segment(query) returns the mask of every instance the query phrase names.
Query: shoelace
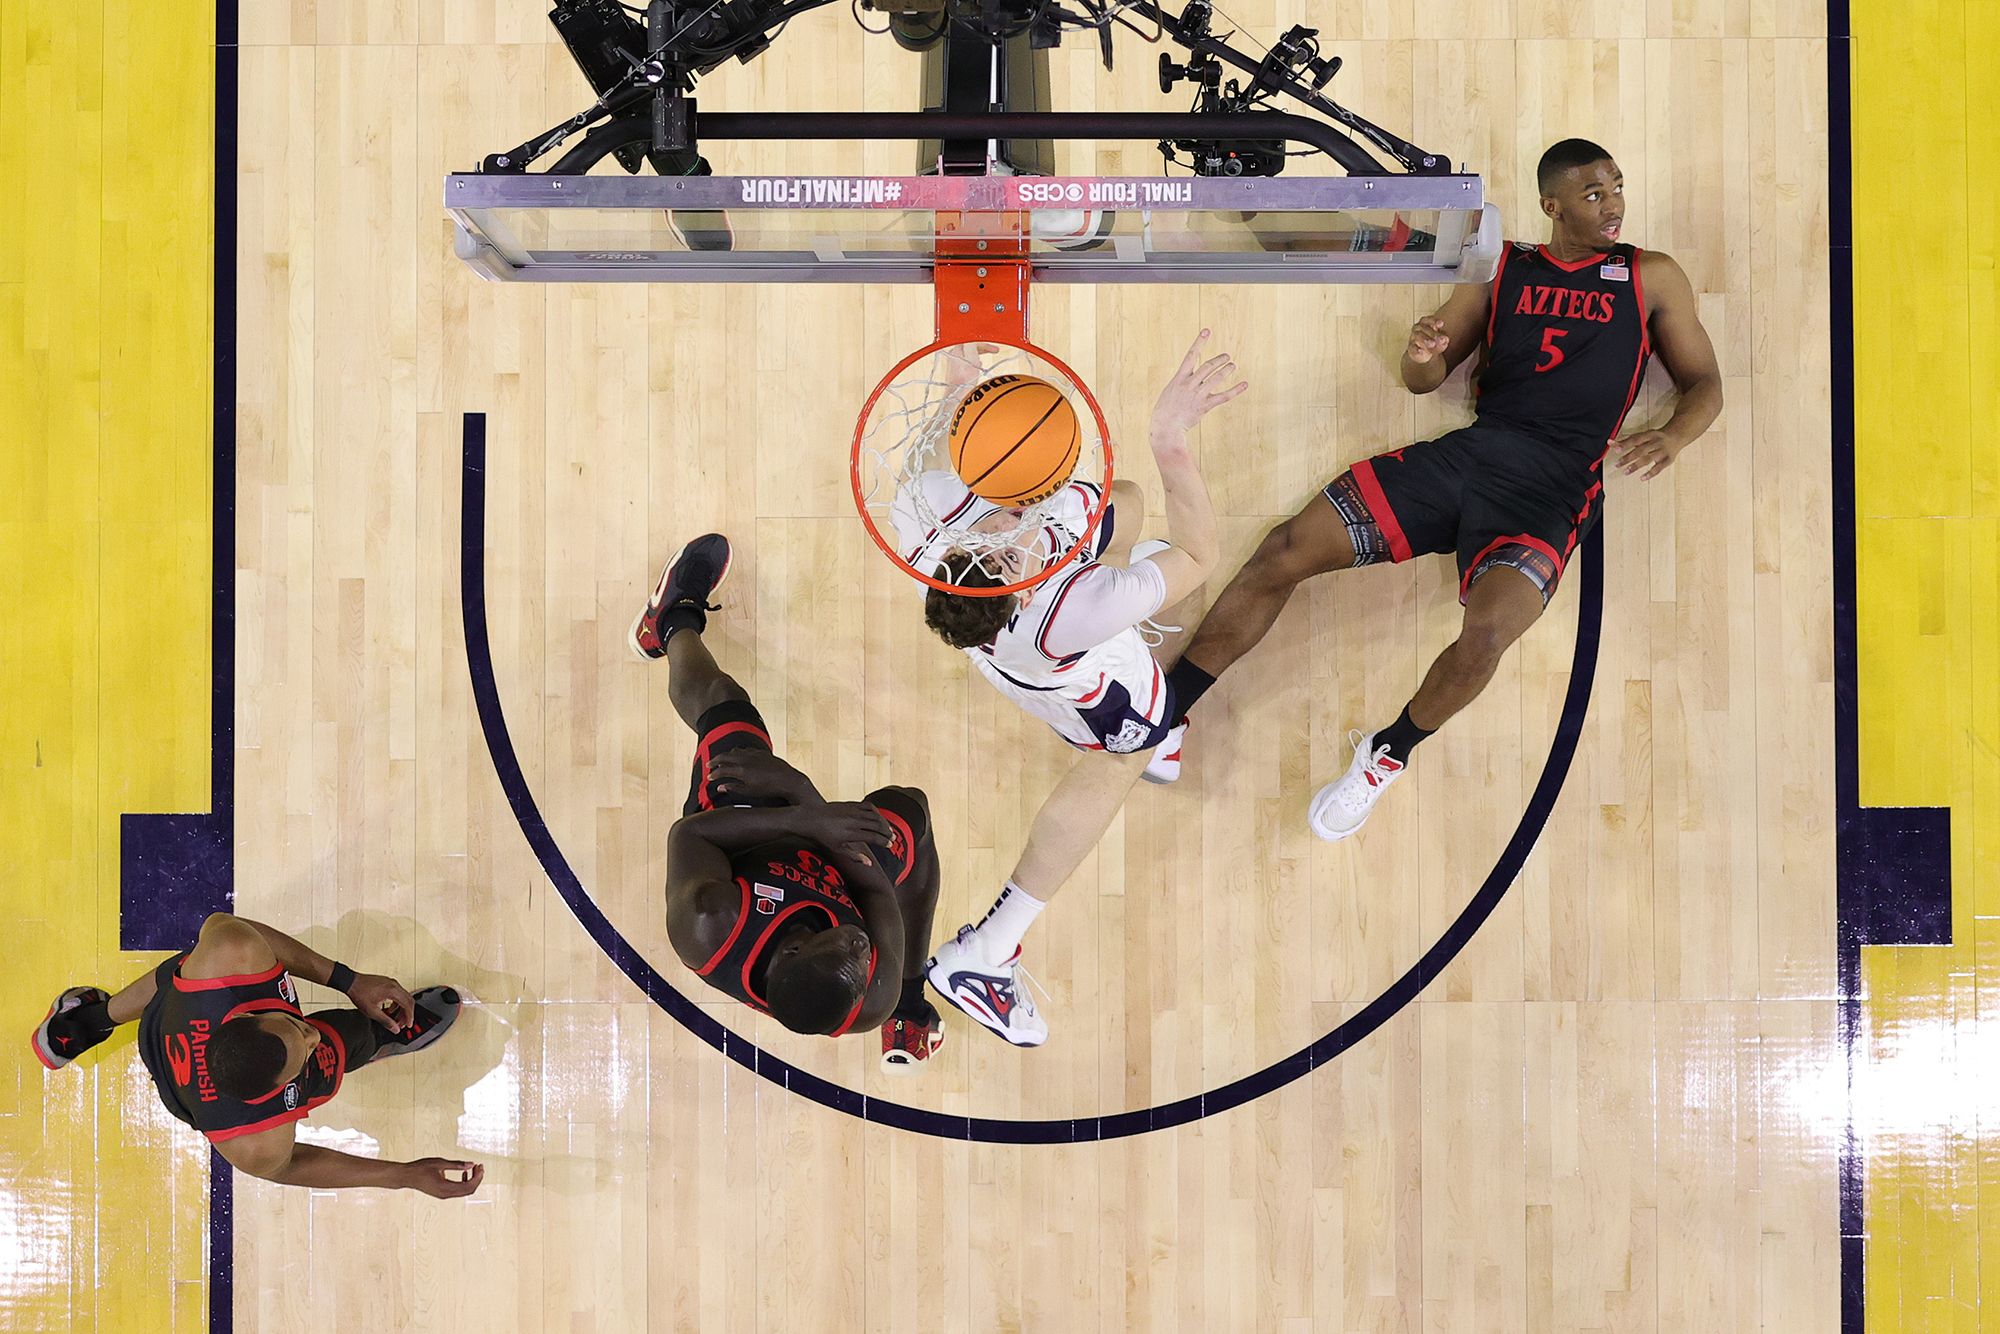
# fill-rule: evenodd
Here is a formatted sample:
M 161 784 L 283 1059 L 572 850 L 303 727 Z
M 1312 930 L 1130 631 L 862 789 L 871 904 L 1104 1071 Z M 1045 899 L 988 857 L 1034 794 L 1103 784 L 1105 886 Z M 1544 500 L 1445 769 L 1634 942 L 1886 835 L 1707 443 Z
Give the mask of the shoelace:
M 1031 991 L 1040 995 L 1043 1001 L 1047 1002 L 1052 999 L 1049 994 L 1017 958 L 1013 965 L 1014 970 L 1020 979 L 1026 982 Z M 1031 996 L 1029 1002 L 1029 1010 L 1031 1014 L 1039 1012 Z
M 1386 770 L 1381 767 L 1381 762 L 1389 753 L 1389 748 L 1385 743 L 1376 747 L 1363 766 L 1363 773 L 1378 779 L 1387 778 L 1400 771 L 1401 766 L 1398 762 L 1395 770 Z M 1365 736 L 1356 729 L 1350 731 L 1348 740 L 1359 751 Z

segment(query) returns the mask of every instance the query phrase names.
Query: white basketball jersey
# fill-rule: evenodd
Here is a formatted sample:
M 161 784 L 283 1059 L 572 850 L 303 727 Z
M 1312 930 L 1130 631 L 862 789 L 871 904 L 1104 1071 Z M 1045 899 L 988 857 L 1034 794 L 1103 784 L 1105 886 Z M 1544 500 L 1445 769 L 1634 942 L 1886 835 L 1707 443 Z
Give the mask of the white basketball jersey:
M 1125 567 L 1102 564 L 1095 557 L 1109 539 L 1113 516 L 1108 512 L 1094 546 L 1040 585 L 990 645 L 964 650 L 994 687 L 1077 747 L 1127 753 L 1155 745 L 1168 724 L 1165 679 L 1138 627 L 1161 608 L 1166 592 L 1165 576 L 1150 559 Z M 1000 508 L 969 493 L 951 473 L 928 473 L 922 480 L 929 509 L 955 527 L 966 526 Z M 1099 492 L 1092 483 L 1072 482 L 1049 518 L 1053 552 L 1067 551 L 1086 526 Z M 937 564 L 952 544 L 916 518 L 916 508 L 899 500 L 893 511 L 901 551 L 918 569 Z

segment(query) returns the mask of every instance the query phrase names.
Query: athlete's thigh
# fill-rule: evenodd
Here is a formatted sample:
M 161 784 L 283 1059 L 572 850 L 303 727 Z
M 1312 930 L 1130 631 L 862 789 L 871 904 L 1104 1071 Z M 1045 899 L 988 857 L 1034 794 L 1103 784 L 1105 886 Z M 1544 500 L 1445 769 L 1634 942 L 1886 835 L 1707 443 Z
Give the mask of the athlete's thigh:
M 1352 554 L 1351 565 L 1406 561 L 1422 555 L 1452 552 L 1457 545 L 1466 480 L 1474 469 L 1479 446 L 1475 426 L 1361 460 L 1330 482 L 1321 492 L 1328 504 L 1319 508 L 1341 529 Z

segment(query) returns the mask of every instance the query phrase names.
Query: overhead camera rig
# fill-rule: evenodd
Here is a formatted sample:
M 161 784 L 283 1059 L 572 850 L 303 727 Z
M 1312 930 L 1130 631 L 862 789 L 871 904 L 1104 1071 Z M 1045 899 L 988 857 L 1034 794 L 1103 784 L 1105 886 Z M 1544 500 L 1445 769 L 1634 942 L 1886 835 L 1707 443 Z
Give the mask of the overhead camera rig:
M 746 63 L 767 49 L 791 19 L 834 0 L 647 0 L 642 10 L 613 0 L 557 0 L 550 19 L 599 97 L 591 106 L 525 142 L 482 160 L 482 174 L 519 174 L 568 145 L 543 172 L 581 175 L 610 155 L 630 174 L 647 165 L 662 176 L 706 175 L 702 139 L 919 140 L 921 174 L 1052 173 L 1055 139 L 1156 139 L 1167 162 L 1207 176 L 1276 176 L 1292 155 L 1326 153 L 1350 176 L 1451 175 L 1452 164 L 1340 106 L 1323 92 L 1340 69 L 1340 58 L 1321 54 L 1316 30 L 1295 25 L 1258 58 L 1230 44 L 1236 34 L 1215 35 L 1212 0 L 1189 0 L 1179 13 L 1146 0 L 1018 0 L 850 0 L 858 20 L 862 7 L 887 15 L 887 30 L 901 46 L 925 55 L 925 110 L 907 113 L 698 113 L 694 93 L 698 79 L 732 58 Z M 1046 52 L 1070 32 L 1093 32 L 1107 68 L 1113 63 L 1112 26 L 1124 26 L 1149 40 L 1170 39 L 1188 53 L 1182 63 L 1162 54 L 1158 76 L 1163 94 L 1184 81 L 1194 88 L 1194 106 L 1186 113 L 1051 111 Z M 1280 98 L 1298 105 L 1299 113 L 1274 110 Z

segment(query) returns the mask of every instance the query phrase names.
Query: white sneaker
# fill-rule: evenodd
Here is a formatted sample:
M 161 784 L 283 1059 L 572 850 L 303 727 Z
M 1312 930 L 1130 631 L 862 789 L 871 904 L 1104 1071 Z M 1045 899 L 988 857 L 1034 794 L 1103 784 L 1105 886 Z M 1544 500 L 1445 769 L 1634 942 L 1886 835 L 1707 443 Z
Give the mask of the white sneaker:
M 1188 724 L 1185 720 L 1170 730 L 1166 737 L 1154 751 L 1141 776 L 1148 782 L 1156 784 L 1168 784 L 1177 780 L 1181 773 L 1182 747 Z
M 1030 980 L 1020 964 L 1021 951 L 1018 946 L 1003 964 L 988 964 L 978 946 L 975 930 L 969 925 L 961 928 L 954 939 L 943 944 L 926 966 L 928 982 L 944 999 L 985 1027 L 1016 1046 L 1037 1047 L 1046 1041 L 1049 1030 L 1027 989 L 1017 983 Z
M 1309 804 L 1308 821 L 1313 833 L 1325 841 L 1339 841 L 1356 833 L 1366 821 L 1383 792 L 1405 771 L 1406 765 L 1389 757 L 1387 746 L 1374 745 L 1375 733 L 1350 732 L 1349 740 L 1357 749 L 1350 767 L 1342 777 L 1320 788 Z

